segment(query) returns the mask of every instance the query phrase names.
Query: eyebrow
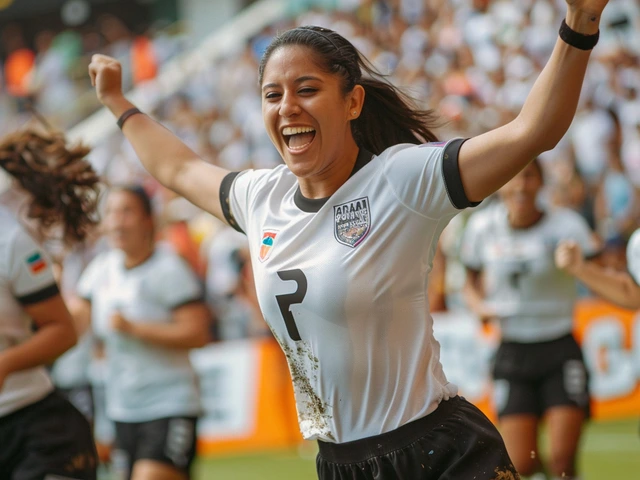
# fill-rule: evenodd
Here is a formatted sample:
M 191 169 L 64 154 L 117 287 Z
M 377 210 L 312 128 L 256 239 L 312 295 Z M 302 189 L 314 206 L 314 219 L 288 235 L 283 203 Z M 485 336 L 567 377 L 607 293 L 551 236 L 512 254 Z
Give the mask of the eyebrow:
M 302 83 L 306 81 L 323 81 L 318 77 L 313 76 L 307 75 L 309 76 L 303 76 L 298 78 L 293 82 L 297 84 Z M 262 89 L 263 90 L 270 88 L 277 87 L 280 85 L 276 83 L 270 83 L 263 86 Z

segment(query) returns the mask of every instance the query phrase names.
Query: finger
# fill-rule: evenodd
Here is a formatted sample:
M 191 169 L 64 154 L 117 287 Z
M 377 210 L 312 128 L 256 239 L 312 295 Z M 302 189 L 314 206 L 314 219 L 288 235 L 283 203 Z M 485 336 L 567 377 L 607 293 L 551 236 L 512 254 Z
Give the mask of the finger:
M 90 78 L 91 84 L 94 88 L 96 84 L 96 78 L 97 74 L 95 66 L 92 62 L 88 67 L 88 71 Z

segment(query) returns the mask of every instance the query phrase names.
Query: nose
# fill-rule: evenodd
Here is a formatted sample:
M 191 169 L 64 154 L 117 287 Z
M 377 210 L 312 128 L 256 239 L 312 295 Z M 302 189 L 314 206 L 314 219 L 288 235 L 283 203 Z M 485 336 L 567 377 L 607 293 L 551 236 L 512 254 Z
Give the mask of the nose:
M 294 94 L 287 92 L 285 92 L 282 97 L 280 105 L 280 110 L 279 112 L 281 116 L 287 118 L 296 115 L 300 113 L 300 107 Z

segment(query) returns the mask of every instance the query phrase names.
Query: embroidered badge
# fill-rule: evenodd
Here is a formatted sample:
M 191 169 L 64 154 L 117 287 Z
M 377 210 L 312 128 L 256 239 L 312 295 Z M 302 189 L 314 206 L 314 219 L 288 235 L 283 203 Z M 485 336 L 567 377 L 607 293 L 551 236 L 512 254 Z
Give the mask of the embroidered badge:
M 263 262 L 268 258 L 271 252 L 278 232 L 273 230 L 264 230 L 263 233 L 260 245 L 259 258 L 260 261 Z
M 362 242 L 370 230 L 371 221 L 370 208 L 368 197 L 364 197 L 335 206 L 334 207 L 334 232 L 336 240 L 342 244 L 354 248 Z
M 25 260 L 31 274 L 36 275 L 42 272 L 46 269 L 47 265 L 46 261 L 40 253 L 41 252 L 35 252 L 27 257 Z

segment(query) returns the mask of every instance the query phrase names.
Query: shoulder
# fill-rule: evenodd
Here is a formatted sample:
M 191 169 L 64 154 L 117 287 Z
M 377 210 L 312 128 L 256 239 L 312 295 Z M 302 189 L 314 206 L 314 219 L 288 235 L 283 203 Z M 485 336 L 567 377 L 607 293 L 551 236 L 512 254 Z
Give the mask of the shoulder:
M 234 184 L 244 183 L 245 184 L 249 184 L 254 188 L 258 188 L 276 185 L 276 184 L 290 180 L 295 181 L 295 178 L 289 169 L 284 164 L 270 169 L 259 169 L 255 170 L 251 169 L 238 172 L 234 180 Z
M 589 229 L 587 222 L 578 212 L 565 207 L 556 207 L 545 211 L 548 216 L 553 227 L 561 229 L 572 228 L 580 228 Z
M 34 241 L 14 216 L 4 208 L 0 207 L 0 230 L 2 233 L 0 236 L 0 272 L 6 274 L 11 267 L 12 261 L 16 255 L 16 249 L 22 245 L 25 247 L 31 245 Z M 26 239 L 30 240 L 27 245 L 24 241 Z
M 393 163 L 399 161 L 407 161 L 414 160 L 423 162 L 427 160 L 443 157 L 445 149 L 450 142 L 431 142 L 423 144 L 398 144 L 387 148 L 378 155 L 381 161 L 385 164 Z
M 153 272 L 152 275 L 159 276 L 161 272 L 169 275 L 178 271 L 192 271 L 186 260 L 179 255 L 170 245 L 160 243 L 157 244 L 153 255 L 149 261 L 149 270 Z
M 107 268 L 105 267 L 116 265 L 121 262 L 121 253 L 117 250 L 113 249 L 109 249 L 99 253 L 88 263 L 87 269 L 95 269 L 99 267 Z

